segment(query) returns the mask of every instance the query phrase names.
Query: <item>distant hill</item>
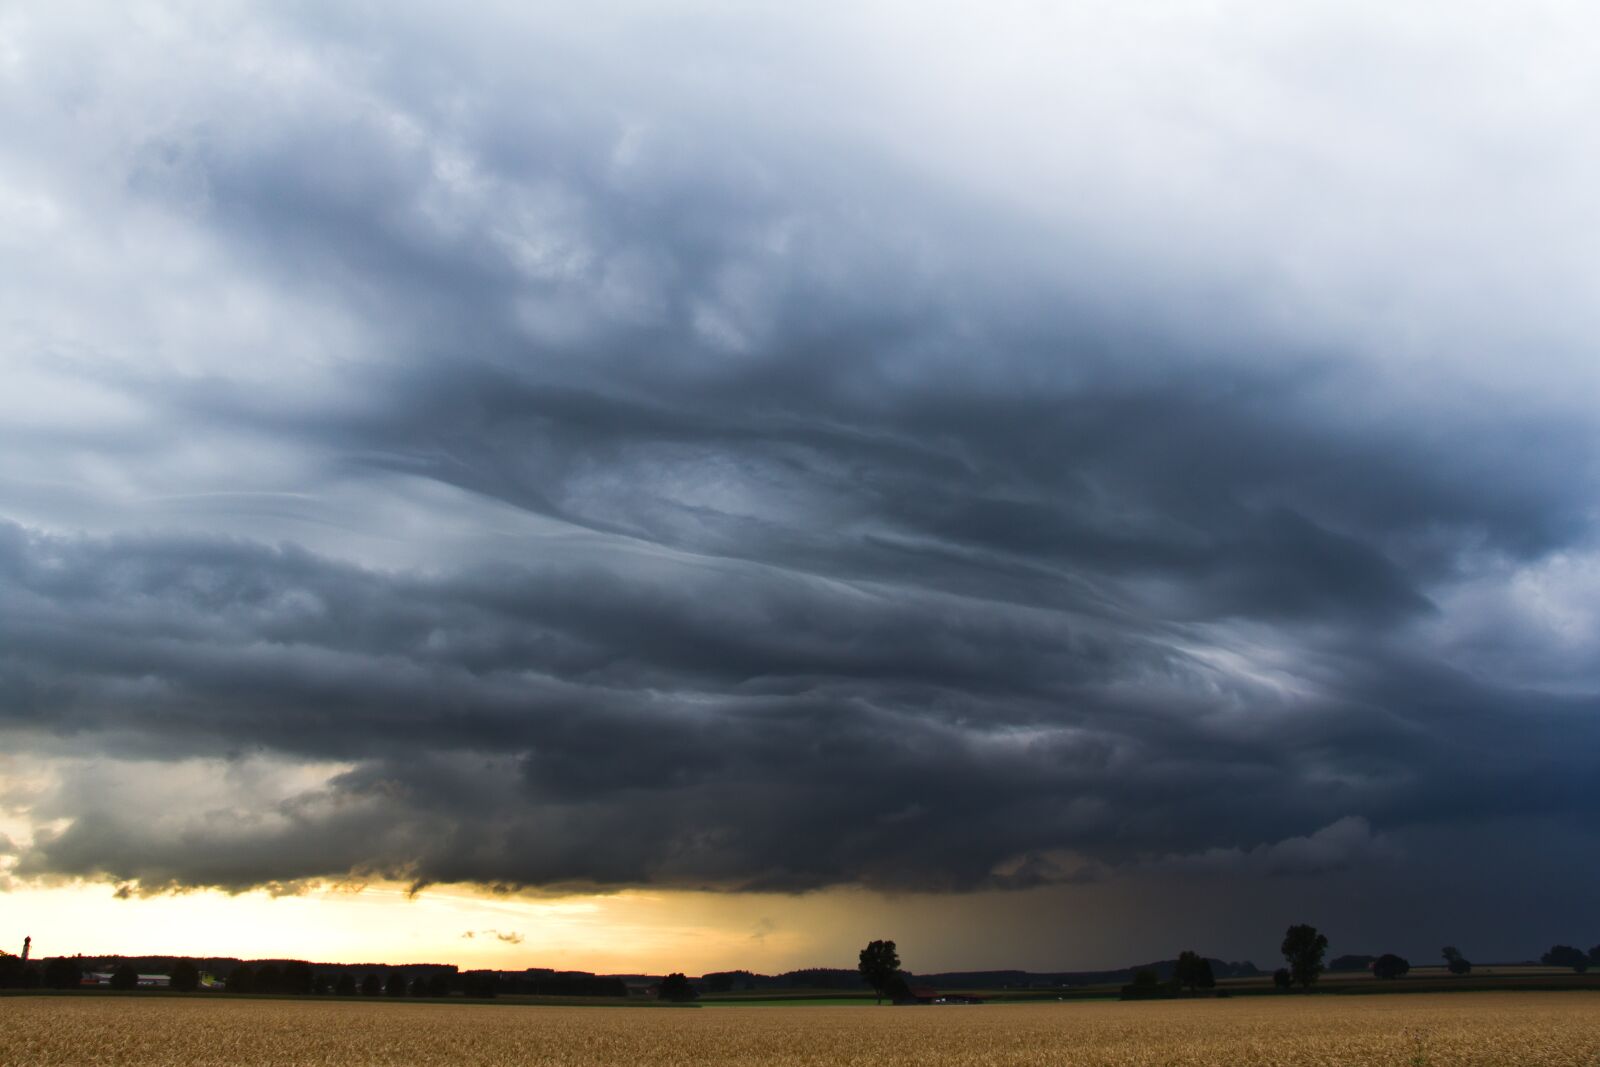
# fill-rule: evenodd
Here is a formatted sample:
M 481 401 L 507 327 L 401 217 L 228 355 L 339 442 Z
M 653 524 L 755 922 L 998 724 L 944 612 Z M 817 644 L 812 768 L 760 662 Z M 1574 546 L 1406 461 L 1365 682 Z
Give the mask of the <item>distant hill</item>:
M 1164 981 L 1174 973 L 1176 960 L 1166 960 L 1101 971 L 1039 972 L 1007 970 L 919 973 L 907 972 L 909 980 L 916 984 L 944 989 L 983 990 L 1054 988 L 1090 985 L 1128 983 L 1139 970 L 1151 969 Z M 776 975 L 766 975 L 743 971 L 711 972 L 696 981 L 706 992 L 726 992 L 780 990 L 836 990 L 865 991 L 868 987 L 857 971 L 831 968 L 809 968 Z M 1263 973 L 1248 961 L 1234 962 L 1211 959 L 1213 973 L 1217 978 L 1254 977 Z
M 961 989 L 999 989 L 1052 988 L 1091 985 L 1128 983 L 1141 970 L 1152 970 L 1162 981 L 1171 978 L 1176 968 L 1176 960 L 1165 960 L 1110 970 L 1062 972 L 1033 972 L 1014 970 L 958 972 L 946 972 L 915 975 L 917 982 L 938 988 Z M 1215 978 L 1254 977 L 1263 973 L 1247 960 L 1237 962 L 1209 959 Z

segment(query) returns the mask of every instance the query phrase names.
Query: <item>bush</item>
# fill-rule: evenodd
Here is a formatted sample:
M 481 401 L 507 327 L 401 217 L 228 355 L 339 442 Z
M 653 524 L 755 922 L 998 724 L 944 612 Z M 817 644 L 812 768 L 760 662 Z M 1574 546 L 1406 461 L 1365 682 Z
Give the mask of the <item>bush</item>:
M 1386 953 L 1378 958 L 1373 965 L 1373 975 L 1380 979 L 1395 979 L 1404 975 L 1409 971 L 1409 962 L 1403 958 L 1393 953 Z
M 697 995 L 693 987 L 685 975 L 681 973 L 674 973 L 666 976 L 662 981 L 659 988 L 659 999 L 677 1002 L 687 1002 L 696 999 Z
M 109 984 L 112 989 L 122 991 L 130 991 L 138 988 L 139 976 L 137 969 L 130 963 L 124 962 L 116 967 L 112 973 Z
M 1588 968 L 1590 960 L 1587 954 L 1580 950 L 1571 946 L 1563 945 L 1555 945 L 1541 957 L 1541 963 L 1547 966 L 1569 967 L 1578 973 L 1584 973 Z

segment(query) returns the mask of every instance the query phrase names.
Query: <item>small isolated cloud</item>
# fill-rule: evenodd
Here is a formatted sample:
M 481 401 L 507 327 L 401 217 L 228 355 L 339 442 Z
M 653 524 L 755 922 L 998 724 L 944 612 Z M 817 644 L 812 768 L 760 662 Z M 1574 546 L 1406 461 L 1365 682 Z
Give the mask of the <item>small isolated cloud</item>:
M 515 931 L 501 931 L 494 929 L 477 931 L 466 931 L 461 935 L 463 939 L 491 938 L 507 944 L 516 945 L 522 944 L 526 938 L 522 933 Z

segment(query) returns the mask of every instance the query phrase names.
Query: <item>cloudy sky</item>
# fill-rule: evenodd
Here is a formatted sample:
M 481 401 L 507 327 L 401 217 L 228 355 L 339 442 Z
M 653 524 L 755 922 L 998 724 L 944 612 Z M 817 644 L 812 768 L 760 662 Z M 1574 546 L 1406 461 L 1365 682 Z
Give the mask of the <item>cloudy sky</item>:
M 848 965 L 865 936 L 897 936 L 912 968 L 1105 966 L 1195 949 L 1267 965 L 1286 922 L 1318 922 L 1339 950 L 1525 959 L 1556 941 L 1597 940 L 1600 695 L 1600 300 L 1597 16 L 1578 4 L 1080 3 L 1065 4 L 273 4 L 0 4 L 0 909 L 49 950 L 252 951 L 240 931 L 314 958 L 416 957 L 623 969 Z

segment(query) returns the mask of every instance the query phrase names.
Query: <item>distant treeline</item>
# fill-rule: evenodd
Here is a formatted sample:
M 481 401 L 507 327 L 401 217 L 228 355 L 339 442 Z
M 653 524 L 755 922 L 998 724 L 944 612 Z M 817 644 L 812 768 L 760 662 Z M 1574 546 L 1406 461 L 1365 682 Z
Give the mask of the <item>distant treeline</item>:
M 621 976 L 600 976 L 585 972 L 561 972 L 539 968 L 516 972 L 480 970 L 461 972 L 455 965 L 431 964 L 398 965 L 315 963 L 299 960 L 246 961 L 227 958 L 143 957 L 53 957 L 24 963 L 18 956 L 0 953 L 0 988 L 72 989 L 81 987 L 89 974 L 111 974 L 115 988 L 117 975 L 158 974 L 172 978 L 171 988 L 186 992 L 201 988 L 203 976 L 211 977 L 228 993 L 411 997 L 463 996 L 485 998 L 508 995 L 628 997 L 628 982 Z
M 1151 970 L 1163 980 L 1171 979 L 1176 966 L 1175 959 L 1110 970 L 1059 972 L 1034 972 L 1019 970 L 917 973 L 903 972 L 908 983 L 945 989 L 978 990 L 1004 990 L 1056 988 L 1129 982 L 1138 973 Z M 775 975 L 764 975 L 741 970 L 708 973 L 694 983 L 703 993 L 720 993 L 768 990 L 866 991 L 872 989 L 859 971 L 829 968 L 806 968 Z M 1255 977 L 1264 974 L 1248 961 L 1234 962 L 1210 959 L 1214 975 L 1220 978 Z
M 533 968 L 522 971 L 461 971 L 454 965 L 423 963 L 402 965 L 314 963 L 287 959 L 245 960 L 228 957 L 58 957 L 30 962 L 25 976 L 16 956 L 0 956 L 0 987 L 75 988 L 88 973 L 110 973 L 123 966 L 142 974 L 176 974 L 185 963 L 201 974 L 210 975 L 229 992 L 264 994 L 423 997 L 459 996 L 486 997 L 518 995 L 607 997 L 642 992 L 660 980 L 658 976 L 636 975 L 601 976 L 594 973 Z M 1126 982 L 1139 972 L 1152 971 L 1166 981 L 1176 965 L 1170 960 L 1113 970 L 1061 972 L 1010 970 L 906 974 L 912 983 L 950 989 L 990 990 L 1054 988 Z M 871 989 L 858 970 L 815 967 L 768 975 L 744 970 L 713 972 L 689 981 L 697 993 L 708 994 L 769 990 L 865 992 Z M 1251 963 L 1211 960 L 1217 977 L 1247 977 L 1262 974 Z

